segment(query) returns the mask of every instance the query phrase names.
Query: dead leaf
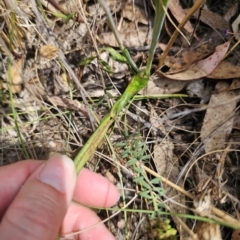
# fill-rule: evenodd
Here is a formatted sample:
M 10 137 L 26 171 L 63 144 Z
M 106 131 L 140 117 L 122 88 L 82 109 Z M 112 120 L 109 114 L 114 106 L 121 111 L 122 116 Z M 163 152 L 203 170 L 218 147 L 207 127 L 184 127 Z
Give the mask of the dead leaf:
M 171 181 L 175 180 L 178 173 L 178 169 L 174 165 L 174 158 L 176 158 L 173 153 L 174 147 L 173 141 L 167 136 L 168 134 L 165 128 L 162 123 L 158 121 L 158 117 L 156 113 L 152 107 L 150 117 L 150 122 L 155 128 L 160 129 L 165 135 L 166 133 L 166 137 L 159 142 L 160 143 L 154 145 L 154 162 L 156 166 L 158 173 L 163 176 L 170 179 Z
M 234 21 L 232 24 L 232 28 L 234 35 L 234 36 L 237 41 L 240 40 L 240 31 L 239 27 L 240 21 L 240 14 Z
M 234 64 L 227 60 L 220 62 L 218 66 L 214 69 L 212 73 L 205 77 L 215 79 L 226 79 L 239 78 L 240 76 L 240 63 Z
M 205 148 L 205 152 L 208 153 L 215 150 L 224 149 L 229 136 L 232 130 L 234 117 L 232 117 L 237 104 L 236 100 L 230 101 L 235 95 L 234 91 L 224 91 L 224 89 L 228 89 L 229 85 L 227 82 L 224 83 L 220 82 L 215 87 L 221 89 L 221 91 L 212 94 L 209 104 L 209 107 L 206 112 L 201 130 L 201 138 Z
M 160 78 L 159 76 L 155 75 L 156 76 L 152 76 L 148 82 L 147 86 L 142 90 L 139 93 L 143 95 L 148 95 L 167 94 L 171 94 L 180 92 L 191 82 L 189 81 L 185 81 L 187 82 L 175 80 L 177 81 L 172 81 L 171 79 L 165 78 Z
M 106 5 L 107 5 L 110 10 L 112 14 L 114 14 L 118 12 L 124 7 L 125 1 L 111 0 L 105 0 Z M 96 16 L 96 13 L 100 16 L 105 14 L 104 10 L 96 4 L 89 4 L 87 5 L 88 13 L 91 16 Z M 75 7 L 76 9 L 76 5 L 75 3 Z M 78 0 L 76 1 L 79 2 Z M 69 2 L 68 0 L 67 2 Z
M 138 6 L 133 4 L 134 3 L 128 2 L 124 7 L 122 11 L 122 15 L 125 19 L 126 18 L 131 21 L 148 25 L 148 20 L 144 11 L 144 9 L 142 9 Z
M 149 28 L 146 26 L 142 26 L 137 29 L 135 25 L 132 21 L 131 23 L 124 23 L 119 32 L 120 37 L 122 40 L 124 46 L 127 47 L 133 47 L 144 46 L 145 44 L 149 44 L 148 34 L 151 35 L 151 33 L 149 33 Z M 114 47 L 119 47 L 114 35 L 112 32 L 106 32 L 108 33 L 103 33 L 100 38 L 100 41 L 105 44 Z
M 63 4 L 59 5 L 58 0 L 41 0 L 41 4 L 51 12 L 55 13 L 56 12 L 59 10 L 61 12 L 65 14 L 69 14 L 71 13 L 68 8 L 68 12 L 67 9 L 66 11 Z M 68 5 L 69 3 L 70 2 L 72 1 L 68 1 Z
M 201 9 L 200 18 L 201 21 L 211 27 L 213 30 L 218 32 L 222 36 L 224 36 L 225 32 L 229 29 L 229 25 L 228 23 L 223 17 L 216 13 L 209 11 L 211 10 L 205 9 Z M 197 18 L 198 18 L 199 14 L 199 10 L 198 10 L 194 13 L 194 17 Z
M 194 46 L 189 49 L 181 51 L 179 55 L 178 56 L 174 56 L 166 57 L 164 64 L 170 68 L 167 74 L 171 74 L 180 72 L 185 70 L 197 62 L 205 58 L 215 51 L 215 46 L 213 42 L 217 42 L 215 41 L 208 41 L 208 43 L 200 45 L 201 46 L 197 47 Z
M 180 0 L 172 0 L 170 1 L 169 2 L 168 7 L 176 20 L 177 20 L 179 24 L 184 18 L 186 14 L 182 7 L 181 6 L 180 2 L 178 1 Z M 191 33 L 193 32 L 193 28 L 190 22 L 189 21 L 184 25 L 184 29 L 188 32 Z
M 1 128 L 3 129 L 5 129 L 1 131 L 3 132 L 4 130 L 6 131 L 8 136 L 14 139 L 15 138 L 17 138 L 18 134 L 15 128 L 12 127 L 14 123 L 13 121 L 15 121 L 11 118 L 7 117 L 8 122 L 4 121 L 2 121 L 2 123 L 0 124 L 2 124 Z M 3 142 L 2 138 L 1 141 L 2 142 Z M 2 134 L 1 139 L 3 136 Z
M 10 66 L 10 80 L 8 75 L 7 74 L 8 83 L 10 84 L 3 83 L 3 87 L 6 89 L 10 88 L 9 87 L 8 85 L 10 85 L 10 86 L 12 93 L 19 93 L 21 91 L 23 82 L 22 75 L 22 71 L 24 62 L 24 58 L 21 58 L 21 59 L 14 63 L 14 65 Z
M 55 46 L 50 44 L 46 44 L 48 45 L 45 45 L 41 47 L 39 52 L 42 57 L 49 59 L 53 59 L 57 57 L 58 52 L 58 48 Z
M 223 58 L 227 52 L 230 42 L 231 41 L 228 41 L 223 44 L 216 47 L 216 51 L 210 56 L 209 57 L 198 62 L 184 71 L 179 73 L 174 74 L 162 73 L 157 72 L 157 73 L 171 79 L 176 80 L 189 80 L 198 79 L 210 75 L 217 66 Z
M 238 4 L 239 4 L 237 0 L 232 6 L 231 4 L 231 6 L 226 12 L 224 15 L 224 19 L 228 22 L 230 22 L 230 19 L 237 13 L 238 9 Z
M 228 89 L 229 90 L 235 90 L 240 89 L 240 79 L 233 79 L 232 83 L 231 84 Z

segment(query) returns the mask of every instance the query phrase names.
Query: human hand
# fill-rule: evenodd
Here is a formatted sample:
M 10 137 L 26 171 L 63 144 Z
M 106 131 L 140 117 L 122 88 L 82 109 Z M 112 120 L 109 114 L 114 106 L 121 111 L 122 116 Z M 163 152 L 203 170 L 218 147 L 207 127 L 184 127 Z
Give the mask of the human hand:
M 65 156 L 56 156 L 47 161 L 28 160 L 5 166 L 0 168 L 0 217 L 1 221 L 0 226 L 0 240 L 14 240 L 18 239 L 31 240 L 54 240 L 58 233 L 61 226 L 61 233 L 68 233 L 83 230 L 100 222 L 101 221 L 95 213 L 88 208 L 70 201 L 73 199 L 79 202 L 93 206 L 105 207 L 109 207 L 115 204 L 119 198 L 119 194 L 116 188 L 107 179 L 84 168 L 77 177 L 73 162 Z M 103 224 L 102 223 L 69 239 L 94 240 L 111 240 L 115 239 Z

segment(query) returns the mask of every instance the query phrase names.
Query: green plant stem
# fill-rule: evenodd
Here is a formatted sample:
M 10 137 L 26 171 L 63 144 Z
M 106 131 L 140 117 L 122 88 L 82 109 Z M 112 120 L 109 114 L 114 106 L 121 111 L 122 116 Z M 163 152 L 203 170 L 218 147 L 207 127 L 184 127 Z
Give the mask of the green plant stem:
M 140 71 L 139 70 L 135 63 L 132 59 L 128 51 L 123 45 L 119 34 L 113 19 L 110 11 L 104 0 L 98 0 L 99 3 L 104 10 L 106 15 L 107 15 L 108 22 L 111 29 L 120 48 L 130 67 L 134 74 L 136 74 Z
M 118 44 L 121 50 L 125 49 L 124 48 L 124 47 L 120 38 L 120 36 L 117 30 L 113 19 L 110 11 L 105 1 L 106 0 L 98 0 L 99 4 L 100 4 L 104 11 L 107 16 L 108 22 Z
M 124 56 L 127 60 L 128 64 L 135 74 L 135 75 L 127 87 L 123 94 L 116 102 L 113 106 L 109 113 L 103 118 L 99 126 L 92 135 L 77 155 L 74 160 L 75 165 L 77 173 L 80 171 L 85 164 L 92 156 L 99 145 L 103 139 L 108 130 L 115 120 L 123 108 L 127 105 L 128 101 L 132 99 L 135 95 L 135 94 L 146 86 L 150 76 L 150 72 L 154 53 L 161 30 L 165 16 L 165 9 L 169 0 L 156 0 L 156 14 L 154 24 L 153 39 L 150 47 L 150 51 L 149 58 L 147 64 L 146 70 L 140 71 L 139 70 L 132 59 L 127 49 L 123 45 L 115 25 L 111 14 L 109 9 L 104 0 L 98 0 L 100 4 L 104 10 L 107 16 L 109 24 L 122 51 Z
M 146 69 L 146 73 L 150 75 L 150 72 L 155 51 L 158 41 L 163 24 L 166 15 L 165 12 L 169 0 L 156 0 L 156 7 L 154 23 L 154 27 L 152 36 L 152 40 L 149 52 L 149 56 L 147 62 Z
M 118 115 L 121 111 L 127 104 L 129 100 L 131 100 L 136 93 L 145 87 L 148 81 L 150 75 L 146 75 L 144 71 L 142 71 L 138 73 L 140 74 L 135 75 L 120 98 L 116 101 L 109 113 L 103 118 L 99 126 L 94 132 L 87 142 L 80 151 L 75 158 L 74 161 L 76 168 L 78 174 L 85 164 L 92 156 L 99 145 L 103 139 L 108 130 L 115 120 Z

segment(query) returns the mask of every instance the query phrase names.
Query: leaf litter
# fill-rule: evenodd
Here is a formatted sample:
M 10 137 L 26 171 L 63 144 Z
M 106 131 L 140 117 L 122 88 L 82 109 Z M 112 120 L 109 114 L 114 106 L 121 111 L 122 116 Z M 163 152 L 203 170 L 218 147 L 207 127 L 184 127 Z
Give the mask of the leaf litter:
M 139 191 L 139 187 L 133 180 L 137 173 L 141 173 L 142 169 L 127 167 L 128 158 L 123 158 L 123 148 L 114 146 L 116 142 L 127 142 L 127 146 L 136 145 L 145 153 L 147 161 L 143 162 L 159 174 L 189 191 L 196 197 L 192 203 L 176 190 L 171 189 L 167 184 L 160 184 L 166 193 L 153 199 L 160 205 L 174 213 L 192 214 L 191 209 L 195 206 L 196 210 L 208 201 L 206 217 L 220 218 L 220 213 L 209 210 L 216 206 L 221 210 L 225 209 L 231 217 L 227 222 L 236 224 L 233 219 L 239 220 L 239 174 L 236 174 L 239 169 L 239 77 L 239 37 L 237 5 L 232 1 L 233 6 L 227 4 L 218 12 L 214 10 L 212 1 L 201 2 L 201 6 L 181 28 L 164 61 L 164 65 L 159 67 L 159 62 L 173 31 L 184 19 L 191 6 L 185 1 L 171 0 L 168 12 L 171 19 L 167 21 L 166 28 L 160 37 L 150 80 L 147 87 L 140 94 L 143 100 L 134 101 L 125 112 L 125 120 L 117 123 L 110 136 L 115 155 L 111 152 L 105 142 L 99 147 L 99 151 L 86 167 L 99 172 L 120 184 L 117 165 L 121 165 L 122 185 L 120 187 L 131 191 L 126 190 L 118 206 L 121 207 Z M 115 60 L 105 48 L 112 47 L 118 52 L 118 46 L 113 35 L 108 27 L 105 14 L 97 4 L 91 1 L 40 1 L 43 6 L 35 5 L 33 0 L 23 0 L 17 3 L 9 0 L 5 0 L 0 3 L 0 19 L 3 24 L 0 27 L 0 78 L 3 95 L 1 102 L 1 165 L 8 164 L 25 158 L 16 128 L 11 106 L 15 107 L 17 114 L 16 118 L 25 144 L 32 159 L 45 159 L 57 152 L 67 154 L 72 158 L 90 136 L 100 119 L 106 114 L 112 103 L 122 92 L 131 77 L 131 71 L 120 61 L 121 57 L 115 53 Z M 121 38 L 140 68 L 146 65 L 147 53 L 151 39 L 154 4 L 148 1 L 120 1 L 108 0 L 107 3 L 115 19 Z M 160 214 L 160 224 L 152 223 L 149 215 L 133 212 L 124 216 L 121 212 L 115 221 L 109 220 L 108 227 L 118 239 L 158 239 L 155 233 L 163 222 Z M 224 239 L 232 235 L 232 239 L 236 239 L 237 232 L 225 227 L 220 229 L 220 225 L 198 222 L 196 228 L 192 231 L 193 221 L 172 217 L 173 222 L 172 227 L 177 229 L 180 239 Z M 151 201 L 138 197 L 130 208 L 134 209 L 155 209 Z M 161 94 L 188 93 L 189 98 L 158 99 Z M 141 141 L 147 146 L 147 150 L 141 147 Z M 107 216 L 106 212 L 100 211 L 103 218 Z M 150 186 L 146 177 L 144 186 Z M 8 59 L 12 60 L 12 66 L 8 64 Z M 10 99 L 10 91 L 14 99 Z M 150 193 L 146 191 L 143 196 Z

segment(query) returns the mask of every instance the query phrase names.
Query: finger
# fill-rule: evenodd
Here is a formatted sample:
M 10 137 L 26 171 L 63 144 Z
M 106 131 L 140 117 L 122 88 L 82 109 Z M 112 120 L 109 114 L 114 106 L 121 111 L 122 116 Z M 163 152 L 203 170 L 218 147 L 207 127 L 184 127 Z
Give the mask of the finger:
M 7 208 L 7 207 L 12 201 L 14 199 L 18 192 L 21 187 L 29 177 L 40 165 L 44 163 L 43 161 L 29 160 L 25 160 L 27 161 L 22 161 L 14 164 L 2 167 L 0 167 L 0 194 L 1 198 L 0 205 L 0 216 L 2 216 Z
M 82 169 L 78 176 L 77 183 L 74 194 L 73 198 L 77 201 L 87 205 L 105 207 L 109 207 L 115 204 L 118 200 L 120 196 L 118 191 L 114 185 L 112 183 L 102 176 L 98 174 L 94 173 L 87 169 Z
M 68 210 L 67 214 L 64 219 L 62 229 L 62 234 L 60 235 L 64 236 L 65 234 L 70 233 L 71 234 L 68 234 L 68 239 L 87 240 L 112 240 L 116 239 L 113 236 L 106 227 L 101 221 L 99 217 L 91 210 L 79 204 L 73 203 L 72 202 Z M 74 237 L 71 233 L 75 233 L 73 232 L 77 233 Z M 79 233 L 76 232 L 82 231 Z
M 76 181 L 76 174 L 73 162 L 68 158 L 64 156 L 56 156 L 39 167 L 26 182 L 6 212 L 2 220 L 0 227 L 0 240 L 10 240 L 21 239 L 28 240 L 32 239 L 37 240 L 53 240 L 56 236 L 71 200 Z

